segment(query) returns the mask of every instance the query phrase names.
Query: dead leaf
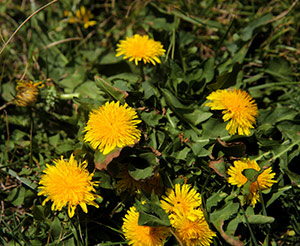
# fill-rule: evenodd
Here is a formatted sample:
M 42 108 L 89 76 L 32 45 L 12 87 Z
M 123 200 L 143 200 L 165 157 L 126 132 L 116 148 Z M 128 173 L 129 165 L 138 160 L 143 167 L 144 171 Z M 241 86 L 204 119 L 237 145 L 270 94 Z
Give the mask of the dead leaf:
M 241 242 L 238 238 L 231 236 L 228 235 L 224 232 L 223 227 L 224 223 L 225 222 L 221 221 L 220 229 L 220 233 L 222 237 L 223 237 L 226 242 L 233 246 L 242 246 L 244 245 L 243 242 Z
M 95 168 L 99 170 L 107 170 L 107 167 L 110 162 L 115 158 L 119 156 L 122 149 L 123 148 L 118 148 L 117 150 L 107 155 L 106 159 L 103 162 L 99 163 L 95 162 Z
M 161 156 L 161 152 L 160 152 L 152 147 L 150 146 L 144 146 L 142 147 L 147 149 L 148 148 L 157 156 Z

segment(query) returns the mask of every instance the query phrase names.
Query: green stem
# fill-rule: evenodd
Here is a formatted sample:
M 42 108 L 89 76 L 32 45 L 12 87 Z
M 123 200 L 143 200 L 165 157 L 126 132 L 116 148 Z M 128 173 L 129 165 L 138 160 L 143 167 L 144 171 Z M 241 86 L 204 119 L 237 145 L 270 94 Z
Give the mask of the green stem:
M 259 195 L 263 210 L 263 215 L 266 216 L 267 216 L 267 213 L 265 205 L 262 194 L 261 189 L 259 185 L 259 182 L 257 181 L 256 180 L 259 191 Z
M 241 204 L 240 205 L 240 206 L 242 210 L 246 223 L 247 226 L 249 230 L 250 234 L 252 240 L 254 245 L 257 246 L 258 246 L 258 244 L 254 234 L 251 227 L 246 215 L 244 210 Z
M 29 160 L 29 164 L 30 168 L 32 168 L 32 164 L 33 158 L 32 159 L 33 143 L 33 115 L 32 115 L 33 113 L 31 107 L 30 110 L 30 119 L 31 123 L 30 136 L 30 147 Z
M 142 61 L 140 67 L 139 65 L 140 69 L 140 70 L 142 81 L 143 83 L 145 80 L 144 68 L 144 64 Z

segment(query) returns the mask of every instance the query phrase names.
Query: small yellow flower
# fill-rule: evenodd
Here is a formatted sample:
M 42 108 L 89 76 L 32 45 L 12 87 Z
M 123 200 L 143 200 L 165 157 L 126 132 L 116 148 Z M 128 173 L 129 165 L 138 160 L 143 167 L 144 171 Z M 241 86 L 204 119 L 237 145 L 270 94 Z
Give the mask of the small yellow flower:
M 257 106 L 253 98 L 246 92 L 242 90 L 238 90 L 234 88 L 233 90 L 229 89 L 219 90 L 211 93 L 207 98 L 208 100 L 213 101 L 206 104 L 208 106 L 213 110 L 222 110 L 223 116 L 223 120 L 230 122 L 226 125 L 226 129 L 231 136 L 237 133 L 240 135 L 250 135 L 250 131 L 249 128 L 254 128 L 253 126 L 256 122 L 256 118 L 258 114 Z
M 129 107 L 126 103 L 123 107 L 118 100 L 118 102 L 107 102 L 104 106 L 100 106 L 97 110 L 94 110 L 90 113 L 86 128 L 85 129 L 86 134 L 83 141 L 89 142 L 94 149 L 99 149 L 105 155 L 111 152 L 117 147 L 121 148 L 126 146 L 135 144 L 135 141 L 139 141 L 141 133 L 139 129 L 135 126 L 142 121 L 137 119 L 137 115 L 133 108 Z
M 245 159 L 242 160 L 234 161 L 234 165 L 229 168 L 227 172 L 229 176 L 228 181 L 230 184 L 239 186 L 240 187 L 246 183 L 248 179 L 244 176 L 242 172 L 246 169 L 255 169 L 256 171 L 260 171 L 261 169 L 255 160 Z M 262 190 L 270 188 L 273 184 L 277 182 L 276 180 L 273 180 L 275 173 L 272 173 L 272 168 L 270 167 L 266 169 L 257 177 L 257 181 L 253 182 L 250 185 L 250 190 L 249 199 L 251 202 L 251 204 L 254 208 L 257 201 L 260 201 L 259 194 L 259 189 L 257 183 L 258 182 L 260 189 Z
M 196 216 L 198 217 L 192 220 L 190 219 L 186 215 L 182 214 L 179 214 L 175 217 L 173 226 L 175 229 L 175 233 L 181 241 L 185 246 L 208 246 L 210 245 L 212 241 L 212 237 L 216 236 L 215 232 L 214 232 L 210 229 L 208 224 L 205 219 L 204 215 Z
M 168 229 L 167 227 L 156 227 L 142 226 L 138 225 L 139 211 L 138 213 L 133 205 L 127 212 L 127 213 L 123 219 L 123 224 L 122 228 L 125 238 L 129 241 L 128 243 L 129 245 L 138 246 L 162 246 L 169 234 Z
M 175 190 L 169 189 L 167 192 L 166 196 L 162 196 L 161 205 L 164 210 L 168 213 L 172 213 L 178 211 L 184 214 L 188 214 L 190 211 L 195 209 L 201 206 L 201 197 L 199 193 L 194 189 L 190 186 L 184 183 L 181 187 L 180 184 L 175 184 Z
M 33 106 L 36 100 L 38 93 L 38 87 L 41 87 L 41 82 L 35 82 L 35 83 L 31 81 L 27 82 L 26 82 L 22 80 L 20 81 L 18 81 L 16 88 L 17 94 L 15 100 L 15 102 L 17 105 L 22 107 Z
M 55 165 L 46 165 L 46 168 L 43 172 L 46 174 L 43 174 L 39 183 L 41 186 L 38 187 L 42 190 L 37 195 L 43 195 L 48 197 L 43 201 L 43 205 L 50 200 L 53 202 L 52 206 L 52 210 L 61 210 L 63 206 L 68 206 L 68 211 L 69 217 L 73 217 L 77 205 L 80 205 L 83 211 L 87 214 L 87 204 L 92 205 L 98 208 L 98 205 L 94 201 L 98 195 L 91 193 L 96 191 L 93 186 L 97 186 L 96 182 L 91 181 L 94 174 L 90 174 L 86 168 L 87 164 L 87 161 L 77 163 L 72 153 L 69 160 L 64 160 L 63 156 L 59 159 L 53 161 Z
M 81 9 L 76 11 L 76 16 L 74 17 L 71 13 L 71 15 L 68 22 L 72 24 L 75 23 L 81 23 L 83 24 L 85 29 L 86 29 L 90 26 L 93 26 L 97 24 L 98 23 L 94 20 L 91 20 L 94 16 L 89 9 L 87 12 L 86 9 L 84 6 L 82 6 L 79 8 Z M 64 11 L 64 15 L 66 16 L 70 15 L 70 12 L 68 11 Z
M 133 61 L 134 60 L 136 65 L 138 65 L 138 62 L 144 60 L 142 61 L 146 64 L 151 62 L 154 66 L 156 63 L 154 62 L 161 63 L 160 58 L 159 60 L 158 56 L 164 55 L 165 51 L 163 48 L 163 45 L 159 42 L 149 38 L 147 35 L 141 36 L 138 34 L 136 34 L 132 37 L 127 37 L 126 40 L 121 40 L 119 44 L 117 44 L 116 55 L 117 57 L 123 55 L 124 55 L 124 59 L 129 59 L 129 61 Z

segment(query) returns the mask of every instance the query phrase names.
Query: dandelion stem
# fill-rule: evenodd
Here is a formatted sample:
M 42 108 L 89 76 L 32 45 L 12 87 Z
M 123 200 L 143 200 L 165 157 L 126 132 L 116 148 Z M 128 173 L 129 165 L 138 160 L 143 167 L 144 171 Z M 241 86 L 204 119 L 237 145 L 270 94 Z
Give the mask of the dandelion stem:
M 4 104 L 0 107 L 0 111 L 7 107 L 9 105 L 14 103 L 11 101 L 9 102 L 8 102 Z
M 178 242 L 180 246 L 183 246 L 183 243 L 181 241 L 171 228 L 169 228 L 170 233 L 175 237 Z
M 254 234 L 248 220 L 244 210 L 241 204 L 240 205 L 240 206 L 242 210 L 246 223 L 247 226 L 249 230 L 250 234 L 252 240 L 254 245 L 257 246 L 258 246 L 258 244 Z
M 140 66 L 139 65 L 141 74 L 142 82 L 146 81 L 145 80 L 144 68 L 144 64 L 142 62 Z
M 32 156 L 33 146 L 32 148 L 33 144 L 32 145 L 33 141 L 33 119 L 32 112 L 33 114 L 31 107 L 30 110 L 30 123 L 31 121 L 30 125 L 31 123 L 30 136 L 30 145 L 29 160 L 29 165 L 31 169 L 32 167 Z
M 259 195 L 263 210 L 263 215 L 266 216 L 267 216 L 267 213 L 265 205 L 262 194 L 260 186 L 258 181 L 256 181 L 259 191 Z

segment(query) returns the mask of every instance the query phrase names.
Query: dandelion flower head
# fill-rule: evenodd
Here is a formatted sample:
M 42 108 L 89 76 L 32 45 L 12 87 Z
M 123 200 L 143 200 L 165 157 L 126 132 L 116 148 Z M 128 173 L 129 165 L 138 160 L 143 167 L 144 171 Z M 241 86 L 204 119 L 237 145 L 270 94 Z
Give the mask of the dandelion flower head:
M 139 141 L 141 133 L 136 125 L 142 121 L 137 119 L 138 118 L 136 113 L 134 109 L 130 107 L 125 103 L 125 105 L 120 105 L 119 101 L 117 102 L 106 102 L 106 104 L 91 112 L 85 130 L 86 134 L 83 141 L 89 142 L 94 149 L 98 149 L 105 155 L 111 152 L 117 147 L 121 148 L 126 146 L 135 144 L 136 141 Z
M 163 49 L 163 45 L 158 41 L 153 41 L 155 40 L 149 38 L 147 35 L 141 36 L 138 34 L 136 34 L 132 37 L 127 37 L 126 40 L 121 40 L 119 44 L 117 44 L 116 55 L 117 57 L 123 55 L 124 55 L 124 59 L 129 59 L 129 61 L 133 61 L 134 60 L 136 65 L 138 65 L 138 62 L 144 60 L 142 61 L 146 64 L 151 62 L 154 66 L 157 63 L 161 63 L 160 59 L 158 57 L 164 54 L 165 50 Z
M 91 20 L 94 16 L 89 9 L 88 12 L 84 6 L 81 6 L 76 12 L 76 16 L 71 15 L 68 22 L 72 24 L 75 23 L 83 23 L 85 29 L 86 29 L 90 26 L 93 26 L 97 24 L 98 23 L 94 20 Z M 64 15 L 66 16 L 70 15 L 70 12 L 68 11 L 64 11 Z
M 216 234 L 210 229 L 208 224 L 205 219 L 204 215 L 200 216 L 199 216 L 194 220 L 189 219 L 187 216 L 183 215 L 176 215 L 176 220 L 175 218 L 173 226 L 175 229 L 175 233 L 185 246 L 208 246 L 210 245 L 212 241 L 212 236 L 213 238 Z
M 228 181 L 230 184 L 239 186 L 240 187 L 246 183 L 248 179 L 244 176 L 242 172 L 246 169 L 253 169 L 257 171 L 261 169 L 255 160 L 245 159 L 242 160 L 234 161 L 234 165 L 229 168 L 227 172 L 229 176 Z M 275 173 L 272 173 L 272 168 L 270 167 L 266 169 L 257 177 L 257 181 L 253 182 L 250 185 L 250 192 L 249 199 L 251 202 L 251 204 L 254 208 L 257 201 L 260 201 L 259 194 L 259 189 L 257 183 L 258 182 L 260 189 L 262 190 L 270 188 L 273 184 L 277 182 L 276 180 L 273 180 Z
M 43 174 L 39 183 L 41 191 L 37 195 L 43 195 L 47 197 L 43 202 L 43 205 L 50 200 L 53 202 L 52 206 L 52 210 L 58 210 L 60 211 L 63 207 L 68 205 L 68 213 L 69 217 L 73 217 L 77 205 L 80 205 L 83 211 L 87 214 L 87 205 L 91 205 L 98 207 L 94 200 L 99 196 L 93 193 L 95 191 L 94 187 L 97 183 L 92 181 L 93 174 L 90 174 L 86 168 L 88 162 L 84 161 L 83 163 L 75 161 L 73 154 L 72 153 L 69 160 L 64 160 L 63 156 L 59 159 L 53 161 L 55 165 L 49 165 L 47 164 Z
M 181 185 L 179 184 L 175 184 L 175 188 L 173 191 L 172 189 L 168 191 L 167 192 L 166 196 L 162 196 L 161 205 L 164 210 L 171 215 L 169 215 L 169 216 L 171 224 L 172 224 L 174 220 L 174 216 L 178 215 L 179 214 L 184 214 L 191 219 L 192 219 L 196 216 L 198 216 L 202 215 L 202 210 L 198 209 L 201 205 L 201 197 L 199 193 L 194 189 L 190 186 L 186 184 Z
M 128 245 L 139 246 L 161 246 L 169 235 L 168 228 L 166 227 L 156 227 L 142 226 L 138 225 L 139 212 L 137 212 L 135 207 L 133 205 L 127 212 L 127 213 L 123 219 L 123 224 L 122 228 L 125 238 L 129 241 Z
M 257 106 L 253 98 L 246 92 L 242 90 L 238 90 L 234 88 L 233 90 L 227 89 L 214 91 L 206 98 L 211 101 L 205 105 L 208 106 L 213 110 L 222 110 L 223 116 L 223 121 L 229 121 L 225 128 L 231 136 L 237 133 L 240 135 L 249 135 L 250 133 L 249 128 L 255 128 L 253 126 L 256 122 L 256 118 L 258 114 Z
M 41 82 L 35 82 L 35 83 L 31 81 L 27 82 L 26 82 L 22 80 L 20 81 L 18 81 L 17 84 L 16 88 L 17 94 L 15 100 L 15 102 L 17 105 L 22 107 L 33 106 L 36 100 L 38 93 L 38 87 L 42 87 L 41 84 Z

